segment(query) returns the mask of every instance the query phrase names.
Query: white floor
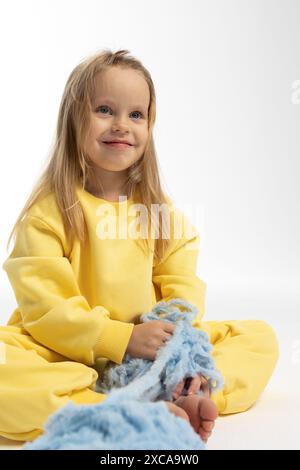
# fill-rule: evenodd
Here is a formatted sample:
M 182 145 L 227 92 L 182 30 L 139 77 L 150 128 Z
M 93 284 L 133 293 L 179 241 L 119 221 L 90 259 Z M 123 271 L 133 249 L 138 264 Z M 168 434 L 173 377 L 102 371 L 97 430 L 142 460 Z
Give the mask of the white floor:
M 298 292 L 284 292 L 275 289 L 273 295 L 265 289 L 263 293 L 257 291 L 253 293 L 251 289 L 244 293 L 242 289 L 238 289 L 239 295 L 231 295 L 225 290 L 219 290 L 218 295 L 212 295 L 211 290 L 207 298 L 205 319 L 210 320 L 258 318 L 269 322 L 276 330 L 280 346 L 280 359 L 276 369 L 265 391 L 253 407 L 246 412 L 218 418 L 212 435 L 207 445 L 207 450 L 272 449 L 300 449 L 299 424 L 300 418 L 300 304 Z M 0 438 L 0 450 L 9 449 L 17 450 L 22 447 L 23 443 Z M 0 322 L 3 325 L 3 316 Z
M 300 449 L 299 427 L 300 409 L 300 397 L 292 394 L 288 397 L 284 390 L 270 385 L 266 390 L 262 398 L 247 412 L 218 418 L 213 433 L 207 446 L 208 450 L 261 450 L 265 449 L 270 450 L 284 450 Z
M 223 450 L 264 449 L 300 449 L 299 424 L 300 418 L 300 288 L 295 289 L 282 285 L 272 289 L 254 290 L 251 294 L 251 289 L 245 290 L 240 289 L 239 294 L 234 297 L 227 293 L 220 293 L 219 300 L 209 302 L 210 312 L 214 310 L 216 319 L 228 318 L 256 318 L 264 320 L 270 323 L 276 331 L 280 348 L 280 359 L 273 375 L 263 394 L 253 407 L 245 412 L 218 418 L 212 435 L 206 448 Z M 222 299 L 223 309 L 219 308 Z

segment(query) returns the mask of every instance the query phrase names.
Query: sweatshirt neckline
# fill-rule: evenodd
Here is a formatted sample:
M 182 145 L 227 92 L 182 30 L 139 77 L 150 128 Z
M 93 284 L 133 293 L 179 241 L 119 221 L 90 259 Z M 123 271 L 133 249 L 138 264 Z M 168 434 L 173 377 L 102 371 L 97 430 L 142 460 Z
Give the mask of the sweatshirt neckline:
M 79 186 L 77 187 L 78 191 L 79 191 L 87 197 L 96 202 L 106 204 L 111 204 L 117 206 L 117 207 L 126 203 L 129 202 L 129 203 L 133 201 L 133 197 L 129 198 L 128 197 L 124 200 L 120 201 L 110 201 L 99 197 L 94 195 L 86 190 Z

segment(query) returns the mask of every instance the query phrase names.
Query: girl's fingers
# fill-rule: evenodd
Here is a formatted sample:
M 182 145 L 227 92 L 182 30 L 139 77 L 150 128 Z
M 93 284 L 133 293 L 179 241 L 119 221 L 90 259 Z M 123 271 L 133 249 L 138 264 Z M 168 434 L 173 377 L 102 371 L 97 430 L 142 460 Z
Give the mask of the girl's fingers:
M 164 335 L 163 342 L 164 343 L 169 340 L 172 336 L 172 335 L 167 333 Z
M 209 384 L 206 378 L 202 376 L 201 377 L 201 384 L 202 384 L 201 388 L 203 391 L 204 395 L 208 398 L 210 397 L 210 393 Z
M 162 329 L 166 332 L 171 334 L 172 335 L 175 329 L 175 325 L 169 322 L 162 322 Z
M 180 382 L 175 389 L 173 393 L 173 397 L 175 400 L 180 396 L 182 392 L 184 387 L 185 382 L 184 380 Z
M 195 377 L 187 379 L 190 381 L 188 387 L 187 394 L 190 395 L 197 393 L 200 389 L 202 390 L 205 397 L 209 398 L 210 396 L 210 392 L 208 380 L 203 376 L 202 375 L 198 375 Z M 185 380 L 182 380 L 177 386 L 173 393 L 173 398 L 176 400 L 181 394 L 184 388 L 185 382 Z
M 188 389 L 188 395 L 194 394 L 195 393 L 200 389 L 201 383 L 201 376 L 198 375 L 198 376 L 192 378 L 191 382 Z

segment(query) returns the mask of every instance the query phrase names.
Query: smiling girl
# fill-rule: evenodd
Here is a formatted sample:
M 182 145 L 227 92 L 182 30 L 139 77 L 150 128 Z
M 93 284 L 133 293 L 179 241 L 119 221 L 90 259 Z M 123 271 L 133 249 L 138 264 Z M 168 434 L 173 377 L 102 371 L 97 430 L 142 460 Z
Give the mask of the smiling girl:
M 121 365 L 125 353 L 154 361 L 158 350 L 173 333 L 174 325 L 159 321 L 139 324 L 140 314 L 151 310 L 158 300 L 181 298 L 195 305 L 199 312 L 192 326 L 206 331 L 213 346 L 213 358 L 225 381 L 225 389 L 210 396 L 205 377 L 200 376 L 179 384 L 174 391 L 174 401 L 165 403 L 170 411 L 187 420 L 205 442 L 211 433 L 217 415 L 245 411 L 258 399 L 273 372 L 278 356 L 277 340 L 271 326 L 260 320 L 203 322 L 206 284 L 196 275 L 199 235 L 195 230 L 182 231 L 179 238 L 165 236 L 164 222 L 154 217 L 159 237 L 150 237 L 148 216 L 152 204 L 169 206 L 171 229 L 180 215 L 188 227 L 195 229 L 173 204 L 161 185 L 153 137 L 156 109 L 155 89 L 150 74 L 142 64 L 125 50 L 114 52 L 104 50 L 78 64 L 68 78 L 60 104 L 55 141 L 47 168 L 39 179 L 17 220 L 11 234 L 15 234 L 14 248 L 3 265 L 15 294 L 17 305 L 6 326 L 0 327 L 0 340 L 5 346 L 5 359 L 0 366 L 0 435 L 17 440 L 32 440 L 41 434 L 49 416 L 70 400 L 79 404 L 101 403 L 107 396 L 94 390 L 104 362 L 110 360 Z M 147 209 L 141 219 L 144 237 L 104 237 L 99 235 L 99 216 L 104 217 L 100 223 L 110 225 L 112 217 L 102 210 L 108 204 L 113 207 L 116 222 L 126 206 L 128 221 L 132 222 L 131 209 L 135 202 Z M 202 388 L 203 395 L 196 394 Z

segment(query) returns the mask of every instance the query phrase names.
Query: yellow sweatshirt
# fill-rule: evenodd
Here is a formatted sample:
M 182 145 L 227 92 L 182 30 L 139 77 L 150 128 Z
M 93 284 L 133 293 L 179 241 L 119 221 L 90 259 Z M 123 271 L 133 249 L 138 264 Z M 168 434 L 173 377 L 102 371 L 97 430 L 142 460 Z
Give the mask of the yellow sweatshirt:
M 157 301 L 180 297 L 194 304 L 199 312 L 192 325 L 199 326 L 204 310 L 206 284 L 197 277 L 196 272 L 199 249 L 199 235 L 191 224 L 194 231 L 193 235 L 179 238 L 171 232 L 171 245 L 163 260 L 157 266 L 153 262 L 153 252 L 146 256 L 133 238 L 103 237 L 102 228 L 113 220 L 129 225 L 133 217 L 129 210 L 133 202 L 132 198 L 122 202 L 109 202 L 93 195 L 77 185 L 76 193 L 82 207 L 88 231 L 88 241 L 83 247 L 76 238 L 72 246 L 68 246 L 61 215 L 53 192 L 33 204 L 21 223 L 12 252 L 2 266 L 6 272 L 15 294 L 17 305 L 7 324 L 23 327 L 36 341 L 70 359 L 92 366 L 98 358 L 105 358 L 121 365 L 134 326 L 142 313 L 150 311 Z M 183 214 L 173 204 L 170 213 L 172 225 L 175 214 Z M 185 222 L 190 223 L 185 215 Z

